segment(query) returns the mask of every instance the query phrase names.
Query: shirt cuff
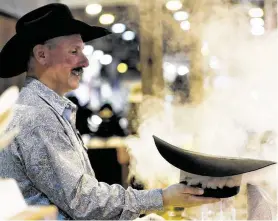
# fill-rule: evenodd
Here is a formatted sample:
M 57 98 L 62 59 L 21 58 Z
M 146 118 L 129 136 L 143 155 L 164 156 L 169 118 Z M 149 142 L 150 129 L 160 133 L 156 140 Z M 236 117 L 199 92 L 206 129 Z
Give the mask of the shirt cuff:
M 163 210 L 163 202 L 162 189 L 154 189 L 152 190 L 142 190 L 141 195 L 140 193 L 141 197 L 142 200 L 139 200 L 140 204 L 139 207 L 141 208 L 141 212 L 151 211 L 156 210 L 154 211 Z

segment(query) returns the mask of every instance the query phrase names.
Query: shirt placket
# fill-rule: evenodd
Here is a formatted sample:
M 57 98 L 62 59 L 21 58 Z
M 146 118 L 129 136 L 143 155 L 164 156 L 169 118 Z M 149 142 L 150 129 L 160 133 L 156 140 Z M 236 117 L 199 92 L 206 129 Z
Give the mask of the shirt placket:
M 79 142 L 86 151 L 88 150 L 86 149 L 80 134 L 75 125 L 76 121 L 76 110 L 73 110 L 72 106 L 71 108 L 70 105 L 67 105 L 67 108 L 69 108 L 70 112 L 68 124 L 69 122 L 70 126 L 71 127 Z

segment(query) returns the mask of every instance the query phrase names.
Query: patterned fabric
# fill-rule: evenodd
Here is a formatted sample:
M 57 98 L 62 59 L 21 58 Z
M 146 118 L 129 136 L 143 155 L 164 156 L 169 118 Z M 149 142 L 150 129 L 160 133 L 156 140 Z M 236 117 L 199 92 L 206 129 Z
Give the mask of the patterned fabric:
M 270 198 L 264 190 L 255 185 L 248 184 L 247 186 L 247 190 L 248 210 L 248 220 L 277 220 L 277 204 L 276 200 L 274 201 Z
M 74 112 L 67 109 L 73 110 L 77 108 L 68 100 L 60 96 L 40 82 L 33 78 L 27 78 L 25 85 L 21 91 L 15 110 L 15 116 L 8 130 L 10 130 L 15 127 L 19 127 L 20 131 L 10 146 L 0 153 L 0 176 L 6 178 L 12 178 L 16 180 L 28 204 L 33 205 L 44 205 L 55 204 L 59 209 L 59 219 L 80 219 L 84 220 L 93 219 L 123 219 L 127 220 L 136 218 L 141 213 L 152 210 L 161 210 L 163 207 L 162 190 L 160 189 L 138 191 L 131 188 L 125 189 L 119 185 L 110 185 L 97 181 L 93 170 L 91 167 L 86 151 L 75 129 L 69 124 L 69 120 Z

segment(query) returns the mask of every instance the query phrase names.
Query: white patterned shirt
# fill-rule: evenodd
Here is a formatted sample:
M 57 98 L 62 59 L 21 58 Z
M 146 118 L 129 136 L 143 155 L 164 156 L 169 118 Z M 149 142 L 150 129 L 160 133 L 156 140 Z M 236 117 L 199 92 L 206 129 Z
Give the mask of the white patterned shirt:
M 8 129 L 19 127 L 20 131 L 11 144 L 0 153 L 0 176 L 6 178 L 12 178 L 16 180 L 27 203 L 31 205 L 48 205 L 53 204 L 57 206 L 59 210 L 59 219 L 80 219 L 84 220 L 101 219 L 111 220 L 114 219 L 120 219 L 129 220 L 138 217 L 140 213 L 153 210 L 159 210 L 163 209 L 162 190 L 160 189 L 138 191 L 129 187 L 126 191 L 122 186 L 116 184 L 110 185 L 97 180 L 88 158 L 87 153 L 76 131 L 67 120 L 70 115 L 75 113 L 68 113 L 67 109 L 76 109 L 75 105 L 65 98 L 60 96 L 39 81 L 33 78 L 27 77 L 25 84 L 21 91 L 17 103 L 14 117 Z

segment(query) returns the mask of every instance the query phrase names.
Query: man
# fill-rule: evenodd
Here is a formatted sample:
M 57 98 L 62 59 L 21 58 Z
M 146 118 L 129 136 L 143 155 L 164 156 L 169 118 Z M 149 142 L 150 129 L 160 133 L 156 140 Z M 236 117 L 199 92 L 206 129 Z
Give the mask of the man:
M 193 196 L 202 194 L 202 190 L 186 187 L 181 184 L 173 185 L 163 190 L 159 189 L 139 191 L 130 188 L 126 190 L 119 185 L 109 185 L 97 181 L 88 159 L 86 151 L 74 125 L 74 118 L 76 110 L 75 105 L 62 96 L 66 93 L 77 88 L 84 68 L 88 66 L 88 59 L 81 53 L 85 42 L 110 34 L 103 28 L 90 26 L 73 18 L 68 7 L 62 4 L 50 4 L 35 10 L 22 17 L 17 23 L 16 28 L 17 33 L 4 47 L 0 54 L 0 77 L 12 77 L 27 71 L 27 78 L 24 86 L 20 93 L 14 118 L 8 129 L 19 127 L 20 131 L 10 146 L 0 153 L 0 176 L 7 178 L 15 178 L 28 204 L 35 205 L 44 205 L 55 204 L 59 209 L 59 219 L 132 219 L 138 217 L 141 212 L 153 210 L 160 210 L 169 205 L 186 207 L 215 202 L 215 199 Z

